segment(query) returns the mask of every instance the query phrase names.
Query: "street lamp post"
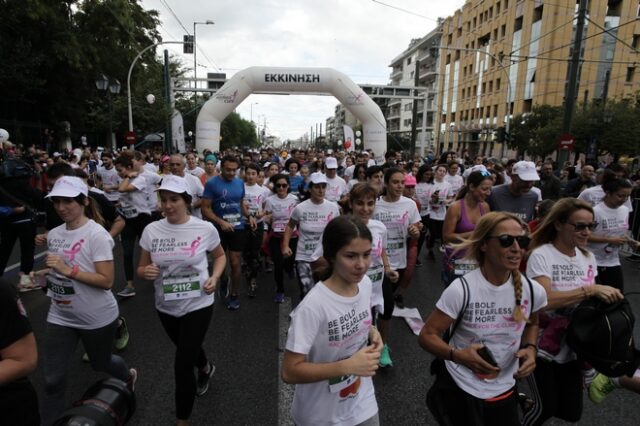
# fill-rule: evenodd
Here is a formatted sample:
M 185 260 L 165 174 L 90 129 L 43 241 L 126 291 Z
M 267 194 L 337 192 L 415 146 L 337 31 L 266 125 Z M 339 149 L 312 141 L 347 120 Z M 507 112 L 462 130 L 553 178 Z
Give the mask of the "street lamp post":
M 194 22 L 193 25 L 194 30 L 193 31 L 193 46 L 194 68 L 194 88 L 197 88 L 197 62 L 196 60 L 197 56 L 196 51 L 197 53 L 196 40 L 196 27 L 198 24 L 207 25 L 214 25 L 214 22 L 211 20 L 207 20 L 203 22 Z
M 107 94 L 109 109 L 109 134 L 110 144 L 113 150 L 117 147 L 115 138 L 113 133 L 112 122 L 113 109 L 111 95 L 119 94 L 121 87 L 120 82 L 116 79 L 111 80 L 103 74 L 95 81 L 97 89 Z
M 258 105 L 259 103 L 257 102 L 255 102 L 250 104 L 250 120 L 253 125 L 253 114 L 252 109 L 253 111 L 253 105 Z

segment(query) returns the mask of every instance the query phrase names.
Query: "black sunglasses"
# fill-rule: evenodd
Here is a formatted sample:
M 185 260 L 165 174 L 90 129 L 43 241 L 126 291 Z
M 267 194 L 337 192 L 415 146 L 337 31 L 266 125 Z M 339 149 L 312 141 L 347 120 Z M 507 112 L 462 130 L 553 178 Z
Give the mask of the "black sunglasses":
M 280 184 L 275 184 L 275 187 L 278 188 L 287 188 L 289 185 L 285 183 L 286 184 L 278 183 Z
M 519 247 L 523 249 L 527 249 L 530 242 L 530 238 L 526 235 L 516 236 L 508 235 L 504 235 L 494 236 L 488 236 L 489 239 L 493 238 L 497 239 L 501 247 L 505 248 L 509 248 L 513 245 L 514 241 L 517 241 Z
M 583 231 L 588 228 L 591 231 L 595 230 L 598 226 L 598 222 L 584 223 L 581 222 L 579 223 L 564 222 L 574 227 L 575 231 L 579 232 Z

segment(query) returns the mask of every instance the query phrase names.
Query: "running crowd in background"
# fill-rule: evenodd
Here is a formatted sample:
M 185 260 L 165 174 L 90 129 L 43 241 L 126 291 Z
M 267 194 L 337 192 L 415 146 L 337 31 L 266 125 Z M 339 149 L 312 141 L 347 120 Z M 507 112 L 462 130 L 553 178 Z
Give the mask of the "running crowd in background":
M 640 372 L 610 378 L 579 358 L 565 340 L 573 308 L 591 297 L 610 304 L 624 299 L 621 258 L 638 262 L 640 176 L 619 164 L 575 164 L 560 169 L 551 159 L 537 162 L 461 156 L 454 152 L 412 158 L 390 150 L 379 160 L 369 152 L 264 149 L 167 155 L 156 149 L 114 152 L 87 148 L 49 154 L 36 148 L 5 144 L 0 165 L 0 270 L 4 273 L 16 242 L 20 240 L 20 261 L 15 290 L 6 280 L 0 284 L 0 413 L 12 424 L 52 424 L 64 410 L 66 373 L 79 340 L 93 369 L 124 381 L 133 392 L 138 372 L 112 351 L 125 349 L 129 338 L 125 317 L 120 316 L 117 298 L 136 297 L 135 278 L 153 281 L 159 321 L 175 346 L 176 424 L 187 424 L 196 398 L 207 392 L 215 367 L 202 347 L 212 315 L 215 294 L 234 312 L 261 287 L 260 272 L 272 272 L 276 286 L 271 290 L 274 303 L 284 303 L 286 294 L 295 300 L 282 368 L 282 380 L 296 385 L 291 415 L 298 425 L 330 424 L 379 425 L 373 380 L 376 369 L 393 367 L 389 342 L 393 310 L 404 307 L 406 294 L 418 267 L 438 268 L 444 290 L 420 334 L 420 345 L 437 358 L 431 367 L 436 379 L 426 401 L 440 424 L 540 425 L 554 416 L 574 423 L 581 417 L 583 388 L 595 404 L 617 387 L 640 392 Z M 51 300 L 45 336 L 33 336 L 17 293 L 43 289 Z M 35 338 L 43 340 L 44 399 L 39 402 L 27 376 L 36 368 Z M 121 243 L 125 282 L 115 282 L 114 245 Z M 46 246 L 45 268 L 34 271 L 35 247 Z M 528 380 L 529 395 L 517 393 L 516 379 Z M 284 290 L 287 281 L 298 283 L 295 292 Z

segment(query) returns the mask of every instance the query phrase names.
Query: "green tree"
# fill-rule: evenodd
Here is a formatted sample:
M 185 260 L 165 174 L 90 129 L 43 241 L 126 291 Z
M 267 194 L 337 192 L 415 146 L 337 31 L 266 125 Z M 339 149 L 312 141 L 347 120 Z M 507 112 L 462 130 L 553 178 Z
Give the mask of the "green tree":
M 519 157 L 525 153 L 535 157 L 544 157 L 550 154 L 556 149 L 557 143 L 562 133 L 562 107 L 547 105 L 534 106 L 531 113 L 525 114 L 518 114 L 512 119 L 510 128 L 511 142 L 508 144 L 509 148 L 517 150 Z
M 231 148 L 245 148 L 257 147 L 259 144 L 255 128 L 251 122 L 241 118 L 239 114 L 233 112 L 221 122 L 221 139 L 220 149 L 223 150 Z

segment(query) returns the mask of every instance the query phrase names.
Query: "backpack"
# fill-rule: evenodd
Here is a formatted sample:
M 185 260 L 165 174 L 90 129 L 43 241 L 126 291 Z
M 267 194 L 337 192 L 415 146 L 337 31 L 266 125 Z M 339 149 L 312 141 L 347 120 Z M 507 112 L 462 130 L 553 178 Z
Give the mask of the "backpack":
M 29 177 L 33 176 L 34 172 L 30 166 L 20 159 L 12 157 L 6 158 L 0 164 L 0 179 L 5 178 L 22 178 Z
M 640 351 L 635 348 L 633 334 L 635 318 L 630 305 L 626 298 L 613 304 L 608 304 L 596 298 L 591 298 L 582 302 L 575 308 L 567 331 L 566 338 L 568 345 L 577 354 L 579 358 L 589 363 L 599 372 L 609 377 L 632 376 L 640 364 Z

